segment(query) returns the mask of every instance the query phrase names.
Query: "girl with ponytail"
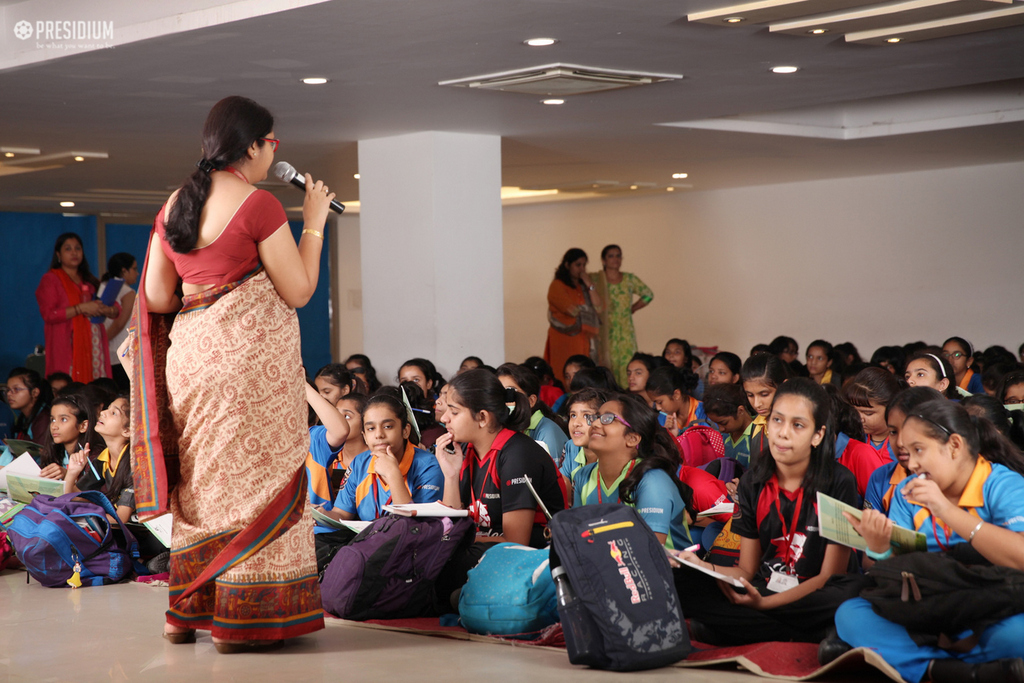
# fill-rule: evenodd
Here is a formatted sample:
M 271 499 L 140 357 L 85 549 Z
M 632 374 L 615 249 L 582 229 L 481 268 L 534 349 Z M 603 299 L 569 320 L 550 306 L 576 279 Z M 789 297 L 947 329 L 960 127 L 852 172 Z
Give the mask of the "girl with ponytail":
M 992 564 L 1024 571 L 1024 456 L 988 419 L 974 415 L 956 403 L 940 399 L 923 403 L 910 410 L 900 433 L 900 442 L 909 450 L 908 466 L 911 474 L 893 496 L 888 518 L 874 510 L 865 510 L 860 521 L 850 520 L 868 544 L 867 556 L 878 561 L 893 555 L 890 543 L 893 524 L 918 531 L 926 537 L 928 551 L 935 552 L 965 543 Z M 858 597 L 843 604 L 836 613 L 838 636 L 854 647 L 872 647 L 908 681 L 930 680 L 936 683 L 968 681 L 1021 681 L 1024 677 L 1024 614 L 1009 617 L 976 634 L 978 643 L 967 653 L 916 644 L 905 628 L 876 614 L 866 600 Z
M 436 455 L 445 477 L 443 502 L 451 507 L 469 510 L 478 527 L 478 541 L 488 544 L 510 542 L 541 548 L 545 546 L 544 531 L 547 521 L 526 484 L 527 477 L 551 514 L 565 508 L 564 486 L 551 457 L 532 439 L 521 432 L 529 425 L 531 414 L 529 402 L 525 394 L 503 386 L 494 374 L 484 369 L 472 369 L 457 375 L 448 386 L 446 410 L 441 419 L 448 432 L 437 439 Z

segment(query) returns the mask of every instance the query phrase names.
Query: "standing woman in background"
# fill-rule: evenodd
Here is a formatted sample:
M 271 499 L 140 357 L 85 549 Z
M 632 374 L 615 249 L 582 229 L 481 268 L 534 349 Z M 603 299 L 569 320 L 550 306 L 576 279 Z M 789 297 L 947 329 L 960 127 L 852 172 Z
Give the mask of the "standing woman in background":
M 602 308 L 602 301 L 596 294 L 594 285 L 586 272 L 588 257 L 582 249 L 571 248 L 564 255 L 549 288 L 547 298 L 549 306 L 548 313 L 549 327 L 544 359 L 554 370 L 559 381 L 564 381 L 563 370 L 565 362 L 570 356 L 578 354 L 596 358 L 597 352 L 597 336 L 600 324 L 599 312 Z
M 250 99 L 234 96 L 218 101 L 208 116 L 203 131 L 203 160 L 157 215 L 138 302 L 137 324 L 128 340 L 133 357 L 132 453 L 137 509 L 145 519 L 169 511 L 174 515 L 170 561 L 170 608 L 166 614 L 165 637 L 173 643 L 195 642 L 195 629 L 210 630 L 217 650 L 225 654 L 263 648 L 324 628 L 304 467 L 309 445 L 297 308 L 306 304 L 316 289 L 327 209 L 334 195 L 307 174 L 303 233 L 297 246 L 282 206 L 271 194 L 252 186 L 266 179 L 278 145 L 271 113 Z M 169 348 L 161 344 L 161 327 L 174 312 Z M 157 431 L 173 418 L 173 435 Z
M 618 383 L 624 387 L 627 382 L 627 364 L 638 349 L 632 315 L 637 311 L 649 305 L 653 298 L 653 292 L 634 274 L 621 272 L 622 252 L 620 245 L 610 244 L 601 251 L 603 269 L 590 275 L 597 294 L 604 305 L 601 320 L 598 349 L 598 363 L 612 370 Z
M 49 270 L 42 278 L 36 290 L 36 297 L 44 324 L 44 339 L 46 355 L 46 376 L 59 371 L 70 374 L 74 381 L 88 383 L 97 378 L 110 376 L 110 364 L 106 331 L 103 325 L 91 323 L 90 318 L 97 316 L 116 319 L 118 310 L 93 299 L 100 283 L 91 272 L 84 252 L 81 238 L 76 233 L 65 233 L 57 237 Z
M 116 318 L 105 322 L 106 331 L 109 341 L 109 354 L 113 377 L 120 390 L 127 392 L 130 388 L 129 379 L 117 351 L 121 344 L 127 337 L 127 324 L 132 312 L 136 295 L 133 289 L 138 280 L 139 272 L 136 258 L 130 254 L 122 252 L 113 255 L 108 261 L 108 267 L 97 295 L 101 298 L 112 279 L 123 280 L 114 299 L 122 306 Z

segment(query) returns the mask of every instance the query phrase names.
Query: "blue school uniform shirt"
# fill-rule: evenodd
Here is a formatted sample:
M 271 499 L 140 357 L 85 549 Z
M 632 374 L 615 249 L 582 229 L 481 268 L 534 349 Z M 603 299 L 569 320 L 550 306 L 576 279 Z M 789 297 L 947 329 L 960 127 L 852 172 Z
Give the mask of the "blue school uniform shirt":
M 958 506 L 977 516 L 981 520 L 1017 532 L 1024 532 L 1024 477 L 1002 465 L 990 462 L 979 455 L 971 476 L 958 502 Z M 888 517 L 896 524 L 923 533 L 927 540 L 928 551 L 938 551 L 955 543 L 963 543 L 968 540 L 961 537 L 936 519 L 934 526 L 929 511 L 922 506 L 908 502 L 902 494 L 903 487 L 917 475 L 905 479 L 892 499 Z
M 735 459 L 738 462 L 745 468 L 749 468 L 750 458 L 750 440 L 756 426 L 752 421 L 744 431 L 739 440 L 734 441 L 731 435 L 723 432 L 723 441 L 725 449 L 724 457 Z
M 897 462 L 891 462 L 876 469 L 869 479 L 864 496 L 864 508 L 869 509 L 875 509 L 888 515 L 892 499 L 906 477 L 906 470 Z
M 685 518 L 685 506 L 676 484 L 664 470 L 652 469 L 644 474 L 636 490 L 634 507 L 653 532 L 667 534 L 665 546 L 671 549 L 683 549 L 693 544 Z M 586 465 L 579 470 L 573 479 L 574 497 L 573 507 L 602 503 L 620 503 L 619 485 L 631 470 L 635 459 L 623 471 L 610 488 L 605 488 L 595 462 Z
M 561 462 L 559 468 L 560 474 L 569 480 L 573 481 L 577 473 L 587 464 L 586 455 L 583 449 L 570 440 L 567 440 L 563 448 Z
M 310 504 L 322 506 L 326 510 L 333 509 L 334 492 L 331 483 L 331 467 L 336 461 L 344 444 L 333 450 L 327 440 L 327 428 L 321 424 L 309 428 L 310 445 L 305 464 L 307 475 L 309 498 Z M 335 530 L 315 524 L 314 533 L 328 533 Z
M 371 470 L 374 457 L 372 451 L 368 450 L 356 456 L 351 465 L 348 479 L 334 502 L 334 507 L 357 516 L 361 521 L 371 521 L 383 514 L 383 506 L 390 503 L 392 493 Z M 434 455 L 409 443 L 401 463 L 403 469 L 407 462 L 409 467 L 405 472 L 405 480 L 414 503 L 436 502 L 443 496 L 444 476 Z
M 558 459 L 568 438 L 555 422 L 546 417 L 538 410 L 533 413 L 530 424 L 527 430 L 527 435 L 534 440 L 542 442 L 547 446 L 548 452 L 554 462 L 558 465 Z

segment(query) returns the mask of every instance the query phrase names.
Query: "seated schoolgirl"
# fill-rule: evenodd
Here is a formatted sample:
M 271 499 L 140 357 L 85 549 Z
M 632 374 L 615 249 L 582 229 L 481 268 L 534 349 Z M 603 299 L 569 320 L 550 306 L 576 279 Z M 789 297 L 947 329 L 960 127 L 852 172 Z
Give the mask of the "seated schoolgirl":
M 691 502 L 692 517 L 689 521 L 690 533 L 695 541 L 699 541 L 703 549 L 707 550 L 712 547 L 718 535 L 731 518 L 731 513 L 722 513 L 717 515 L 697 516 L 719 504 L 732 502 L 725 484 L 716 476 L 700 468 L 682 464 L 679 469 L 678 476 L 681 482 L 687 486 L 692 493 Z
M 383 388 L 377 392 L 394 391 L 394 396 L 403 402 L 407 400 L 411 409 L 414 420 L 413 431 L 410 437 L 415 445 L 426 450 L 431 450 L 437 438 L 445 432 L 444 427 L 438 421 L 435 414 L 436 403 L 445 385 L 441 385 L 438 395 L 433 398 L 427 398 L 415 383 L 408 381 L 404 381 L 399 385 L 398 392 L 392 387 Z M 405 398 L 401 397 L 404 390 Z
M 374 392 L 380 388 L 381 384 L 376 375 L 376 370 L 372 364 L 368 356 L 361 354 L 352 354 L 345 360 L 344 365 L 356 378 L 362 382 L 363 386 L 356 389 L 360 393 L 369 394 Z
M 821 384 L 830 383 L 841 386 L 842 362 L 829 342 L 820 339 L 812 342 L 806 348 L 806 367 L 810 378 Z
M 946 340 L 942 346 L 942 356 L 948 360 L 954 371 L 954 383 L 962 395 L 981 394 L 985 393 L 982 383 L 982 377 L 980 373 L 976 373 L 972 367 L 974 360 L 974 349 L 972 344 L 964 338 L 955 336 Z
M 877 452 L 880 465 L 895 459 L 894 447 L 889 438 L 889 431 L 884 417 L 886 406 L 905 387 L 893 374 L 882 368 L 869 367 L 858 373 L 841 391 L 843 399 L 857 410 L 862 421 L 865 442 Z
M 830 432 L 830 401 L 824 389 L 811 379 L 800 378 L 786 381 L 776 393 L 767 428 L 769 455 L 757 459 L 741 479 L 731 529 L 741 537 L 737 567 L 712 566 L 691 553 L 681 553 L 687 560 L 735 577 L 743 583 L 743 591 L 684 565 L 675 572 L 684 615 L 699 623 L 694 638 L 711 644 L 738 644 L 782 640 L 820 642 L 830 627 L 836 607 L 859 590 L 859 583 L 846 576 L 851 560 L 851 548 L 829 542 L 819 535 L 815 500 L 819 491 L 854 506 L 858 498 L 853 475 L 834 460 L 834 438 Z
M 464 585 L 468 571 L 477 564 L 485 551 L 496 543 L 507 542 L 539 548 L 547 546 L 543 535 L 548 521 L 526 484 L 527 478 L 552 516 L 566 507 L 564 488 L 554 462 L 539 444 L 521 431 L 529 425 L 531 410 L 526 394 L 504 387 L 490 371 L 480 368 L 457 375 L 448 385 L 447 410 L 442 419 L 448 432 L 438 439 L 436 452 L 444 477 L 443 503 L 456 509 L 468 509 L 477 527 L 476 543 L 456 553 L 439 578 L 436 592 L 443 601 Z
M 628 391 L 640 397 L 646 405 L 653 407 L 653 402 L 646 391 L 646 385 L 650 375 L 656 368 L 668 366 L 668 362 L 662 357 L 655 357 L 649 354 L 638 352 L 633 355 L 627 366 Z
M 645 389 L 655 408 L 666 414 L 665 426 L 675 437 L 694 424 L 710 424 L 701 401 L 694 397 L 698 379 L 696 374 L 685 368 L 664 367 L 654 370 L 649 376 Z
M 81 490 L 99 489 L 104 485 L 94 458 L 103 450 L 103 439 L 94 433 L 95 421 L 92 417 L 92 409 L 86 399 L 77 394 L 67 394 L 54 399 L 51 405 L 51 419 L 47 438 L 44 442 L 42 455 L 39 463 L 41 468 L 40 476 L 44 478 L 64 480 L 71 454 L 84 450 L 88 444 L 91 454 L 85 468 L 91 477 L 82 480 Z
M 13 439 L 32 441 L 42 446 L 48 432 L 50 420 L 49 404 L 52 397 L 48 385 L 36 371 L 26 368 L 15 368 L 9 373 L 7 381 L 6 398 L 8 406 L 15 415 L 10 435 Z M 0 467 L 6 466 L 14 460 L 14 456 L 6 445 L 0 443 Z
M 1018 448 L 1024 449 L 1024 412 L 1017 410 L 1008 410 L 995 396 L 982 395 L 967 396 L 960 404 L 973 416 L 984 417 L 990 421 L 1002 435 L 1006 437 Z
M 882 346 L 875 350 L 871 357 L 869 365 L 881 367 L 892 373 L 898 377 L 903 377 L 906 365 L 906 355 L 902 347 L 898 346 Z
M 325 514 L 340 520 L 354 520 L 371 521 L 381 516 L 385 505 L 434 502 L 440 497 L 443 484 L 443 475 L 433 454 L 412 445 L 409 440 L 412 427 L 408 420 L 408 413 L 401 401 L 388 394 L 377 394 L 369 399 L 362 415 L 363 438 L 369 449 L 356 457 L 351 466 L 351 471 L 344 486 L 335 499 L 332 510 L 324 510 Z
M 579 371 L 586 368 L 592 368 L 596 367 L 595 362 L 588 355 L 577 354 L 569 357 L 566 361 L 563 367 L 563 371 L 564 383 L 567 390 L 571 391 L 572 380 Z M 553 405 L 552 409 L 557 412 L 559 408 Z
M 555 404 L 566 395 L 567 382 L 563 385 L 555 376 L 551 365 L 541 357 L 531 356 L 524 361 L 522 365 L 533 372 L 539 380 L 539 399 L 557 414 L 558 409 Z
M 777 356 L 770 354 L 760 354 L 749 357 L 744 363 L 741 370 L 741 380 L 748 403 L 754 411 L 753 421 L 754 429 L 751 434 L 751 456 L 752 462 L 766 448 L 767 443 L 764 437 L 764 430 L 777 389 L 790 377 L 789 367 Z
M 941 356 L 941 350 L 928 348 L 913 354 L 908 361 L 904 376 L 907 383 L 911 387 L 924 386 L 936 389 L 947 398 L 953 400 L 959 400 L 960 396 L 953 380 L 954 374 L 953 369 L 949 361 Z
M 705 391 L 703 405 L 708 419 L 715 424 L 722 433 L 725 452 L 725 457 L 735 459 L 745 468 L 749 466 L 750 458 L 750 437 L 754 428 L 745 393 L 741 385 L 734 383 L 719 383 L 710 385 Z
M 622 503 L 633 506 L 654 532 L 660 542 L 668 548 L 682 549 L 690 546 L 692 542 L 688 525 L 688 508 L 692 511 L 692 491 L 677 476 L 681 462 L 678 449 L 669 434 L 657 424 L 656 413 L 635 396 L 626 394 L 614 394 L 599 409 L 599 414 L 590 416 L 590 448 L 596 456 L 596 461 L 585 466 L 574 476 L 573 487 L 574 495 L 573 506 L 606 503 Z
M 461 363 L 456 374 L 459 374 L 468 370 L 478 368 L 484 365 L 484 363 L 482 359 L 476 356 L 467 356 Z
M 540 380 L 534 372 L 525 366 L 507 362 L 497 368 L 497 378 L 504 387 L 526 395 L 532 412 L 526 432 L 530 438 L 544 443 L 553 461 L 557 462 L 568 437 L 560 423 L 560 420 L 539 397 L 540 387 Z
M 597 415 L 601 405 L 607 401 L 608 392 L 599 389 L 587 388 L 570 395 L 568 402 L 568 422 L 570 437 L 563 448 L 559 469 L 568 493 L 567 499 L 571 499 L 573 477 L 587 464 L 595 461 L 596 457 L 593 453 L 586 450 L 590 439 L 590 416 Z
M 337 406 L 340 399 L 356 390 L 357 379 L 343 364 L 331 363 L 319 369 L 314 378 L 314 384 L 317 392 L 333 406 Z
M 886 463 L 874 471 L 870 477 L 864 495 L 864 508 L 877 510 L 887 515 L 893 495 L 901 483 L 909 474 L 908 464 L 909 452 L 901 439 L 901 431 L 907 416 L 918 406 L 926 402 L 944 398 L 938 391 L 930 387 L 913 387 L 902 391 L 891 400 L 886 409 L 885 418 L 890 431 L 890 441 L 894 446 L 897 460 Z M 872 562 L 865 557 L 865 563 Z
M 307 402 L 317 415 L 321 424 L 309 427 L 310 444 L 306 460 L 309 503 L 323 510 L 332 510 L 335 493 L 331 474 L 340 452 L 348 437 L 349 423 L 327 397 L 307 384 L 306 389 Z M 335 533 L 332 529 L 318 524 L 314 528 L 315 535 Z
M 399 383 L 412 382 L 421 390 L 425 397 L 432 401 L 436 398 L 437 392 L 443 382 L 433 363 L 425 358 L 414 358 L 403 363 L 399 370 L 397 379 Z
M 101 488 L 114 507 L 121 522 L 127 525 L 135 511 L 135 498 L 129 450 L 130 440 L 130 407 L 128 398 L 122 396 L 111 402 L 110 406 L 99 414 L 94 430 L 103 440 L 105 447 L 99 455 L 91 458 L 89 444 L 70 456 L 64 480 L 64 494 Z
M 673 338 L 667 341 L 661 357 L 669 364 L 677 368 L 684 368 L 692 371 L 692 365 L 693 357 L 691 345 L 685 340 L 677 338 Z
M 837 461 L 853 473 L 857 482 L 858 495 L 863 498 L 870 478 L 876 469 L 892 461 L 888 455 L 888 451 L 879 452 L 865 442 L 862 418 L 855 408 L 842 398 L 841 390 L 832 384 L 824 384 L 824 388 L 830 397 L 833 433 L 835 437 L 835 456 Z M 886 371 L 875 368 L 882 372 Z
M 962 406 L 942 399 L 919 404 L 907 417 L 899 436 L 909 453 L 908 465 L 912 475 L 903 481 L 893 498 L 888 517 L 874 510 L 866 510 L 860 522 L 851 520 L 868 545 L 868 556 L 878 561 L 892 555 L 890 541 L 893 524 L 923 532 L 932 553 L 966 542 L 992 564 L 1024 570 L 1024 476 L 1024 456 L 984 418 L 972 418 Z M 835 616 L 839 638 L 855 647 L 868 647 L 878 653 L 909 682 L 1024 681 L 1024 613 L 999 621 L 979 634 L 978 643 L 966 653 L 918 645 L 903 626 L 891 622 L 875 613 L 866 599 L 855 598 L 841 605 Z
M 359 393 L 352 393 L 339 400 L 336 409 L 348 425 L 348 434 L 341 451 L 331 467 L 332 491 L 341 491 L 351 471 L 352 464 L 358 455 L 368 450 L 367 445 L 363 438 L 362 425 L 362 414 L 365 410 L 369 399 L 366 395 Z
M 995 394 L 1003 405 L 1010 407 L 1013 409 L 1019 408 L 1021 404 L 1024 404 L 1024 370 L 1014 370 L 1004 375 L 1001 380 Z
M 735 383 L 739 383 L 742 365 L 741 360 L 735 353 L 723 351 L 714 355 L 709 363 L 707 378 L 707 385 Z

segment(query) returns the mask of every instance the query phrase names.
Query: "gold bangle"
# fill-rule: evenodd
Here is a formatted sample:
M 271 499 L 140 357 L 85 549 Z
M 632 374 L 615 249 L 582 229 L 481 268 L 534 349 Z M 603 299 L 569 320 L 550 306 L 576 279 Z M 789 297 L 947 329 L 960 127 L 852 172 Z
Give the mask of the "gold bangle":
M 313 235 L 323 241 L 324 237 L 323 233 L 311 228 L 307 228 L 302 231 L 302 234 L 309 234 Z

